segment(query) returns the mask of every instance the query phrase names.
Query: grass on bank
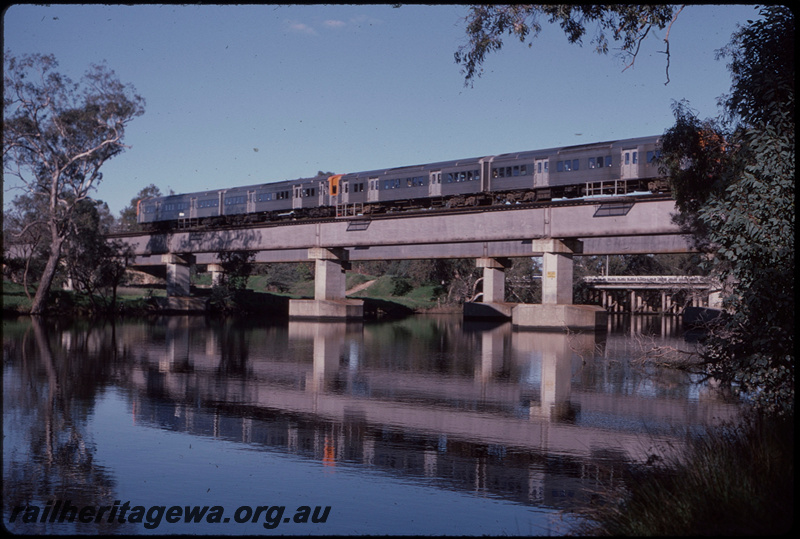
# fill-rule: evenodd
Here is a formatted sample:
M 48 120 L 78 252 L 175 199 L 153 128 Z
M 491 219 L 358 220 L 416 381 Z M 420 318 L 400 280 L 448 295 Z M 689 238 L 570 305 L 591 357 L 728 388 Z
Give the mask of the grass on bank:
M 348 290 L 369 281 L 373 283 L 367 288 L 347 296 L 365 300 L 365 310 L 372 312 L 397 315 L 430 310 L 441 306 L 435 297 L 436 287 L 432 285 L 416 286 L 408 280 L 389 275 L 381 276 L 364 275 L 350 272 L 346 276 L 346 286 Z M 314 298 L 314 280 L 299 280 L 289 284 L 281 290 L 275 290 L 264 276 L 256 275 L 249 278 L 247 287 L 248 293 L 239 295 L 239 307 L 246 311 L 263 307 L 269 311 L 278 310 L 290 299 Z M 117 313 L 141 313 L 158 310 L 156 298 L 166 297 L 165 286 L 123 286 L 117 289 Z M 89 313 L 98 305 L 105 305 L 110 299 L 96 296 L 93 304 L 86 294 L 56 289 L 52 289 L 50 301 L 54 312 Z M 25 314 L 30 311 L 31 301 L 27 298 L 21 285 L 3 280 L 3 313 Z M 193 294 L 204 295 L 211 293 L 211 278 L 209 274 L 198 274 L 193 277 Z M 28 288 L 32 296 L 35 292 L 35 285 Z
M 782 535 L 792 530 L 794 506 L 793 500 L 794 486 L 793 420 L 749 417 L 741 423 L 717 428 L 703 435 L 693 435 L 683 456 L 659 465 L 634 467 L 629 470 L 624 491 L 598 492 L 594 504 L 581 513 L 589 520 L 577 532 L 582 535 L 661 536 L 692 535 Z
M 394 302 L 406 308 L 414 310 L 426 310 L 437 306 L 437 301 L 433 299 L 435 288 L 433 285 L 402 287 L 397 287 L 397 278 L 393 276 L 387 275 L 376 278 L 375 283 L 366 289 L 355 293 L 349 297 L 368 299 L 370 298 Z M 402 293 L 398 292 L 406 291 Z

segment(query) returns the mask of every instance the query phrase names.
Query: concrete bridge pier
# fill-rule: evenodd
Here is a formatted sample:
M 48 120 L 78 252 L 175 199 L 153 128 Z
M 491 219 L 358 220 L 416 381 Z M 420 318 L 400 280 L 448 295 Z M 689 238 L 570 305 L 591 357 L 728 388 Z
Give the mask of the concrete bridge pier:
M 332 319 L 363 318 L 363 300 L 346 300 L 345 270 L 349 268 L 349 258 L 347 250 L 339 248 L 327 248 L 313 247 L 308 250 L 308 258 L 315 261 L 315 296 L 313 300 L 289 300 L 289 318 L 317 319 L 321 320 Z
M 483 269 L 483 294 L 481 303 L 471 302 L 464 304 L 464 318 L 504 318 L 508 319 L 512 317 L 512 309 L 517 304 L 505 302 L 505 270 L 512 265 L 509 258 L 499 258 L 484 257 L 476 259 L 476 266 Z
M 223 279 L 225 272 L 224 267 L 220 264 L 212 263 L 207 265 L 207 272 L 211 274 L 212 286 L 218 286 L 222 284 Z
M 532 249 L 534 253 L 541 252 L 543 256 L 542 297 L 542 305 L 520 304 L 515 306 L 512 312 L 512 322 L 514 326 L 530 328 L 559 330 L 570 329 L 596 330 L 606 328 L 607 314 L 603 308 L 595 306 L 573 304 L 573 255 L 583 253 L 582 241 L 570 239 L 548 239 L 532 241 Z
M 163 254 L 162 261 L 166 266 L 166 287 L 167 297 L 175 296 L 184 297 L 190 295 L 190 270 L 194 257 L 190 255 Z
M 191 266 L 195 263 L 195 259 L 194 255 L 188 254 L 164 254 L 161 258 L 166 267 L 166 275 L 167 309 L 174 311 L 201 311 L 205 309 L 205 298 L 190 297 L 191 289 L 191 281 L 190 274 Z

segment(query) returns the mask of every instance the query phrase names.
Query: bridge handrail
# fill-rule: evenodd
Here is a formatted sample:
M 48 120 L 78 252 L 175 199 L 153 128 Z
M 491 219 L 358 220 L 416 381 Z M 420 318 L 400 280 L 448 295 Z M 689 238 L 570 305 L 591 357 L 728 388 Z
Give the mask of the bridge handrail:
M 704 276 L 672 275 L 660 276 L 654 275 L 644 276 L 587 276 L 583 278 L 584 282 L 600 284 L 642 284 L 646 283 L 667 284 L 671 283 L 678 284 L 710 284 L 712 280 L 710 277 Z

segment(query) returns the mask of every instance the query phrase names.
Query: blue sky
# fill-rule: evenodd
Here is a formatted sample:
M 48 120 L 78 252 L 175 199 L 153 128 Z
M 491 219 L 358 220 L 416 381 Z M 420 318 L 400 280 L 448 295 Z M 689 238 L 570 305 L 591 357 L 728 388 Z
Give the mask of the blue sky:
M 717 98 L 731 89 L 725 60 L 715 60 L 715 51 L 728 43 L 737 26 L 758 16 L 753 5 L 687 6 L 670 33 L 670 83 L 666 85 L 663 31 L 655 33 L 642 49 L 634 67 L 627 70 L 615 55 L 597 55 L 587 38 L 582 47 L 569 44 L 559 27 L 546 25 L 531 49 L 511 38 L 502 50 L 487 57 L 484 75 L 468 88 L 452 55 L 465 41 L 466 6 L 453 5 L 323 5 L 263 6 L 159 5 L 14 5 L 3 12 L 4 49 L 16 55 L 32 53 L 56 54 L 60 70 L 77 81 L 90 65 L 105 60 L 123 82 L 131 83 L 146 100 L 146 113 L 129 124 L 125 142 L 132 147 L 105 165 L 104 179 L 93 196 L 106 201 L 116 216 L 144 186 L 151 184 L 180 193 L 314 176 L 318 170 L 341 173 L 657 134 L 673 125 L 672 102 L 686 98 L 702 118 L 718 115 Z M 17 194 L 10 179 L 4 185 L 5 205 Z

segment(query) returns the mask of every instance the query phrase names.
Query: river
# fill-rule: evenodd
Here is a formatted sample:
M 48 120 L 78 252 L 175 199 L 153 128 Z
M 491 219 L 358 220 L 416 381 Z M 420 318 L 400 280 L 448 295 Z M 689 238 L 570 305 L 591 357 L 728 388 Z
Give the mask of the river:
M 699 377 L 642 361 L 647 352 L 681 354 L 694 346 L 683 338 L 679 318 L 651 316 L 613 317 L 608 333 L 520 332 L 507 323 L 468 322 L 453 316 L 418 316 L 392 321 L 334 323 L 172 316 L 111 321 L 4 319 L 3 332 L 3 524 L 13 533 L 224 534 L 562 535 L 577 522 L 572 511 L 586 504 L 597 487 L 618 484 L 625 462 L 645 462 L 681 447 L 683 433 L 734 418 L 739 409 Z

